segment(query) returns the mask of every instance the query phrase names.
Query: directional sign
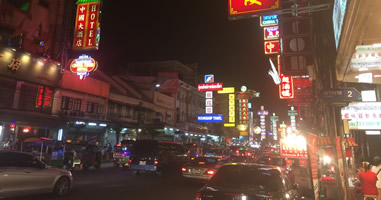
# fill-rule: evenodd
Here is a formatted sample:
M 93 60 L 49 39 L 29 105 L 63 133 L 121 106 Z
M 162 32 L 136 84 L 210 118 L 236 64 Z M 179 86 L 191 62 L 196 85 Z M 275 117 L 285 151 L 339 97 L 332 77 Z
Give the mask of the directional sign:
M 332 89 L 324 90 L 322 93 L 323 98 L 328 101 L 358 101 L 361 96 L 360 92 L 358 91 L 354 88 L 339 88 L 337 89 Z

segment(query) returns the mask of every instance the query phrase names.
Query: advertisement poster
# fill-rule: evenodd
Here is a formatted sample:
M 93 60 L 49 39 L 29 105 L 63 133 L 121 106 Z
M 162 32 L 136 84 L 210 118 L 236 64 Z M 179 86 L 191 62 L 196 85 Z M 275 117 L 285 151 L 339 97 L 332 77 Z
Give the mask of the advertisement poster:
M 311 169 L 312 178 L 313 182 L 314 194 L 315 200 L 318 200 L 319 198 L 319 187 L 318 168 L 318 160 L 317 156 L 318 152 L 318 146 L 317 135 L 311 133 L 309 134 L 308 135 L 307 141 L 309 156 L 309 158 Z

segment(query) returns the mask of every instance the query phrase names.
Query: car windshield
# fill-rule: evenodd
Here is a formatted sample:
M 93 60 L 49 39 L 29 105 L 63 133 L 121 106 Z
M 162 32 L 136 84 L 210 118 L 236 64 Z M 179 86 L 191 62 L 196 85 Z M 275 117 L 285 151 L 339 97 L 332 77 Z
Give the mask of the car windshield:
M 218 159 L 210 158 L 200 157 L 195 159 L 191 162 L 197 163 L 212 164 L 214 164 L 218 162 Z
M 238 189 L 257 190 L 257 191 L 274 192 L 281 191 L 282 189 L 281 179 L 279 171 L 275 169 L 262 168 L 258 168 L 249 166 L 244 166 L 231 165 L 227 166 L 223 166 L 216 174 L 211 180 L 208 185 L 212 187 L 226 187 Z

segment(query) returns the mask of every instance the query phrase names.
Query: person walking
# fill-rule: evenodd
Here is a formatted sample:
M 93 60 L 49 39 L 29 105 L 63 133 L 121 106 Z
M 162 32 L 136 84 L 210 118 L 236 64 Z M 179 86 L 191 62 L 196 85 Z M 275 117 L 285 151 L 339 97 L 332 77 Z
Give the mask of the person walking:
M 378 190 L 378 199 L 381 200 L 381 157 L 377 156 L 375 156 L 373 160 L 373 165 L 371 169 L 371 171 L 377 175 L 378 180 L 376 184 L 376 186 Z
M 372 199 L 373 200 L 377 200 L 378 192 L 376 185 L 377 179 L 378 181 L 376 173 L 370 171 L 370 166 L 369 162 L 363 162 L 362 165 L 365 171 L 360 173 L 360 178 L 362 189 L 362 193 L 364 197 L 364 200 Z

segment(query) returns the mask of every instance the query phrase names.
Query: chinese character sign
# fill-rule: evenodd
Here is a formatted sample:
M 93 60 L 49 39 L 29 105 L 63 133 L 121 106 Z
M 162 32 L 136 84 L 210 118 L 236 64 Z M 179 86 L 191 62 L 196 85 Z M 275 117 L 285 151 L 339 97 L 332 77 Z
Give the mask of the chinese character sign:
M 229 123 L 235 123 L 235 94 L 229 94 Z
M 280 35 L 279 28 L 278 26 L 273 26 L 275 27 L 265 27 L 264 30 L 264 39 L 267 40 L 272 40 L 279 39 L 279 33 Z
M 280 42 L 278 41 L 266 41 L 265 43 L 264 41 L 264 46 L 265 54 L 279 54 L 281 49 L 280 48 Z
M 281 99 L 289 99 L 294 98 L 293 80 L 294 79 L 290 76 L 284 76 L 282 73 L 280 76 L 281 80 L 281 84 L 279 86 L 279 94 Z
M 280 0 L 229 0 L 229 16 L 234 16 L 250 14 L 256 14 L 256 13 L 269 11 L 276 10 L 280 9 Z
M 267 114 L 268 116 L 268 111 L 266 110 L 264 110 L 264 106 L 261 106 L 261 110 L 257 112 L 258 113 L 256 114 L 260 116 L 260 120 L 261 136 L 261 140 L 266 139 L 266 122 L 265 118 Z
M 77 13 L 76 17 L 74 37 L 73 44 L 73 50 L 90 49 L 98 49 L 99 45 L 100 35 L 100 25 L 99 20 L 100 2 L 93 2 L 89 3 L 84 3 L 78 4 L 77 9 Z
M 239 99 L 239 120 L 240 124 L 248 124 L 248 99 Z

